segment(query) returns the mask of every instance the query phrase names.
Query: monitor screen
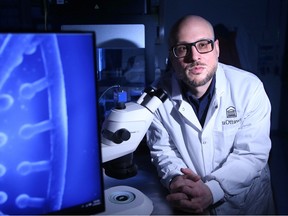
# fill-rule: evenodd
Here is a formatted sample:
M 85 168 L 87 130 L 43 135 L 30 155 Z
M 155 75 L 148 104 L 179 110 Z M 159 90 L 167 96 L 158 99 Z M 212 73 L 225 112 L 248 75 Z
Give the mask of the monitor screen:
M 93 33 L 85 32 L 47 33 L 0 33 L 0 214 L 92 214 L 105 211 L 101 158 L 101 151 L 97 105 L 97 88 L 95 64 L 95 38 Z

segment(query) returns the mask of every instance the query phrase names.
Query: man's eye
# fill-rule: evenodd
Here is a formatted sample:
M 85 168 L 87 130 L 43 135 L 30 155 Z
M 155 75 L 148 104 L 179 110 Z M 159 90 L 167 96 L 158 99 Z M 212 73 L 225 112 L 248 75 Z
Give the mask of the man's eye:
M 178 50 L 186 50 L 186 46 L 180 46 L 179 45 Z
M 209 44 L 206 42 L 200 42 L 202 43 L 198 43 L 198 47 L 200 48 L 204 48 Z
M 177 51 L 182 52 L 187 50 L 186 46 L 178 46 L 177 49 Z

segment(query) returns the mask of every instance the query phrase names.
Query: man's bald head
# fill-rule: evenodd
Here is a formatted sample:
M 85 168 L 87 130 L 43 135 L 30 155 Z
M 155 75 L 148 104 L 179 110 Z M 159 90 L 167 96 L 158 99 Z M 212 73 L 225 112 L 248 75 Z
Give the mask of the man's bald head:
M 210 33 L 214 40 L 214 32 L 213 27 L 210 22 L 205 19 L 202 17 L 195 15 L 187 15 L 176 22 L 173 26 L 170 32 L 169 39 L 169 45 L 170 47 L 174 45 L 178 42 L 178 34 L 180 34 L 182 30 L 183 31 L 188 28 L 199 28 L 199 30 L 203 29 L 203 28 Z

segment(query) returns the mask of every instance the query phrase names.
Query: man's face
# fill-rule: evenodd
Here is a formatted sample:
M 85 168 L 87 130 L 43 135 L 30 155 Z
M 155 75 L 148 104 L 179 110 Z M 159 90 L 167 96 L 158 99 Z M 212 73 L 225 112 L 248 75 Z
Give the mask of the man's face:
M 202 86 L 209 86 L 211 79 L 216 72 L 219 54 L 219 43 L 217 39 L 214 43 L 214 49 L 210 52 L 201 54 L 196 50 L 195 46 L 191 46 L 191 49 L 189 55 L 182 58 L 176 58 L 173 54 L 173 52 L 170 52 L 170 59 L 176 74 L 179 79 L 183 81 L 191 87 L 194 88 Z M 173 45 L 182 44 L 193 43 L 200 40 L 205 39 L 209 39 L 214 40 L 213 31 L 204 23 L 198 22 L 190 23 L 180 26 L 178 33 L 176 35 L 176 43 Z

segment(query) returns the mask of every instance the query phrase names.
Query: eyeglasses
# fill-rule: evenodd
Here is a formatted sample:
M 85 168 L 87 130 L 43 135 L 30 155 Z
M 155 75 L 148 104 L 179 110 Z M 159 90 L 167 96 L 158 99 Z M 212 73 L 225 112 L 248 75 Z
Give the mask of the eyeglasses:
M 214 41 L 209 39 L 202 39 L 193 43 L 183 44 L 179 44 L 172 47 L 171 49 L 173 52 L 173 53 L 176 58 L 183 58 L 191 54 L 192 45 L 193 46 L 194 46 L 198 52 L 198 53 L 203 54 L 211 52 L 214 48 Z

